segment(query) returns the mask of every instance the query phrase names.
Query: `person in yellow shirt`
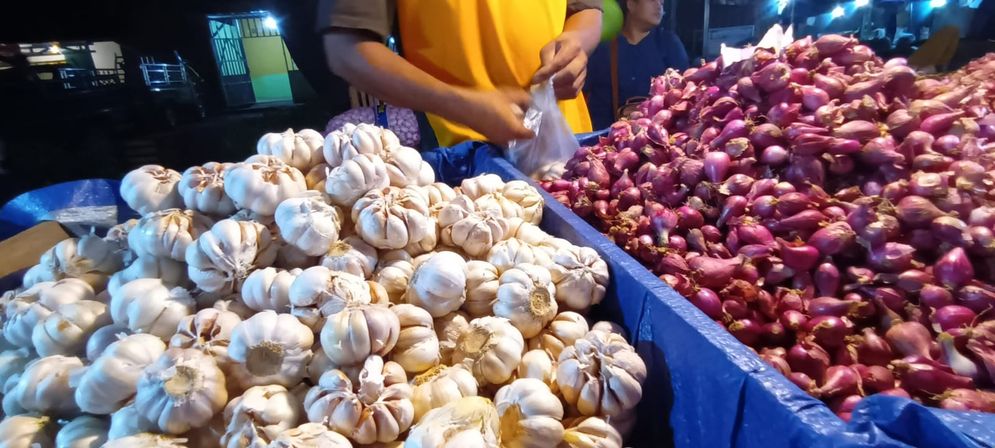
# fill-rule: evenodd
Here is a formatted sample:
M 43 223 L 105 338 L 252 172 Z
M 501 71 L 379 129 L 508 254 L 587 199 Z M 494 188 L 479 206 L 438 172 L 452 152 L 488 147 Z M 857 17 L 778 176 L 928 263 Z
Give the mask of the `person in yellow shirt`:
M 600 0 L 320 0 L 317 27 L 323 34 L 326 60 L 330 69 L 356 87 L 393 105 L 425 112 L 440 146 L 451 146 L 466 140 L 486 140 L 500 144 L 531 137 L 532 133 L 522 125 L 523 112 L 530 106 L 529 86 L 552 80 L 561 111 L 574 133 L 591 131 L 590 117 L 581 91 L 586 77 L 587 57 L 599 43 L 601 28 Z M 395 28 L 400 39 L 401 57 L 387 48 L 383 41 Z

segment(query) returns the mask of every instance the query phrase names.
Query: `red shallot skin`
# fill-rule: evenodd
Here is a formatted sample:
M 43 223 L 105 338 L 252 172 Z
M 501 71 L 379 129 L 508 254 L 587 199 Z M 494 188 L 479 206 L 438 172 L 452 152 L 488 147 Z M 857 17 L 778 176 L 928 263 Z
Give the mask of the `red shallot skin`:
M 976 60 L 956 72 L 929 78 L 921 77 L 901 58 L 884 61 L 851 36 L 830 35 L 793 42 L 780 55 L 764 49 L 726 68 L 718 60 L 680 73 L 672 70 L 652 80 L 648 98 L 629 119 L 619 121 L 594 145 L 579 149 L 566 164 L 564 179 L 542 182 L 542 187 L 602 232 L 806 392 L 819 396 L 842 418 L 847 419 L 862 396 L 876 393 L 914 398 L 928 405 L 961 410 L 986 410 L 984 389 L 995 381 L 995 269 L 995 88 L 995 55 Z

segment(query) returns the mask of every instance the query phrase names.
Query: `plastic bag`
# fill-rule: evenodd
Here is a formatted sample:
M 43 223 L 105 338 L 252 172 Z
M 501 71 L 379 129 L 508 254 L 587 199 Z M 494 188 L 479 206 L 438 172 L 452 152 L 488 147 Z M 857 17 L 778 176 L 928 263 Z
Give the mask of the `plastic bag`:
M 532 87 L 532 104 L 525 114 L 523 125 L 535 134 L 533 139 L 510 142 L 505 156 L 523 172 L 534 178 L 542 173 L 554 170 L 556 165 L 562 165 L 573 156 L 579 147 L 577 140 L 558 107 L 551 79 L 545 83 Z

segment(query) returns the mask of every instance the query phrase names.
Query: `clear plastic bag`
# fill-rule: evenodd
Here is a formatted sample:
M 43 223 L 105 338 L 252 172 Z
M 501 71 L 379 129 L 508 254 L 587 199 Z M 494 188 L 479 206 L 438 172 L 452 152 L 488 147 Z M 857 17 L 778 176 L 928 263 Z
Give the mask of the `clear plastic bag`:
M 536 177 L 543 173 L 548 172 L 556 166 L 563 164 L 573 156 L 579 147 L 577 140 L 558 107 L 551 79 L 547 82 L 532 87 L 532 103 L 524 118 L 524 126 L 532 131 L 535 135 L 533 139 L 510 142 L 505 156 L 522 171 L 531 177 Z

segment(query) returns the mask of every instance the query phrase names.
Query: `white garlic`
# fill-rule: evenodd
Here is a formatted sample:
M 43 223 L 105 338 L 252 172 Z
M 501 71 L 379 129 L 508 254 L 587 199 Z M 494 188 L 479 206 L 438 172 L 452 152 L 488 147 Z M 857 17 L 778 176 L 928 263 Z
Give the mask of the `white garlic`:
M 386 188 L 390 183 L 385 163 L 378 155 L 368 154 L 362 154 L 335 166 L 327 174 L 324 190 L 333 204 L 344 207 L 349 207 L 370 190 Z
M 296 246 L 286 243 L 281 240 L 276 242 L 278 247 L 277 254 L 272 266 L 277 268 L 290 270 L 291 269 L 303 269 L 318 264 L 319 257 L 309 255 Z
M 442 182 L 436 182 L 431 184 L 423 186 L 421 190 L 425 196 L 430 208 L 450 201 L 456 198 L 457 194 L 454 189 L 447 184 Z
M 440 317 L 459 309 L 465 300 L 467 268 L 465 260 L 458 254 L 451 252 L 436 252 L 416 267 L 404 297 L 406 302 L 426 309 L 434 317 Z
M 122 285 L 137 279 L 146 278 L 160 279 L 167 287 L 186 287 L 190 284 L 187 274 L 187 267 L 185 263 L 167 258 L 144 256 L 139 256 L 125 269 L 112 275 L 108 283 L 107 290 L 113 295 Z
M 593 248 L 570 246 L 556 251 L 552 258 L 552 264 L 548 265 L 552 279 L 556 286 L 556 298 L 566 309 L 584 312 L 591 306 L 600 303 L 604 296 L 609 280 L 609 275 L 607 265 Z
M 413 390 L 411 399 L 414 407 L 414 421 L 418 422 L 429 411 L 465 397 L 477 395 L 477 383 L 471 372 L 461 365 L 450 366 L 438 365 L 412 379 Z
M 555 298 L 555 289 L 550 279 L 549 271 L 545 267 L 529 264 L 520 264 L 503 272 L 500 276 L 496 299 L 493 305 L 493 311 L 495 316 L 507 318 L 522 333 L 522 337 L 529 338 L 537 335 L 555 316 L 558 308 Z
M 302 171 L 307 171 L 313 166 L 324 161 L 322 153 L 324 138 L 321 134 L 311 129 L 303 129 L 295 133 L 293 129 L 288 129 L 281 133 L 267 133 L 262 136 L 257 143 L 257 154 L 276 157 L 285 163 Z
M 486 174 L 472 178 L 464 179 L 460 186 L 460 193 L 464 194 L 475 200 L 480 197 L 488 194 L 501 191 L 505 187 L 505 183 L 497 174 Z
M 585 336 L 590 330 L 586 319 L 578 313 L 570 311 L 558 313 L 553 319 L 538 335 L 527 340 L 529 350 L 542 349 L 549 353 L 554 359 L 558 359 L 564 347 L 573 345 L 576 340 Z
M 309 171 L 305 172 L 305 182 L 308 190 L 312 190 L 321 192 L 325 192 L 326 188 L 326 180 L 332 168 L 328 164 L 321 162 L 310 169 Z
M 556 378 L 557 383 L 566 402 L 577 409 L 582 415 L 615 416 L 635 407 L 642 395 L 642 386 L 647 374 L 645 363 L 628 343 L 620 335 L 597 330 L 593 330 L 570 346 L 564 348 L 559 357 Z
M 487 256 L 486 260 L 497 267 L 499 274 L 520 264 L 532 264 L 542 266 L 549 266 L 552 261 L 548 251 L 539 248 L 516 238 L 509 238 L 493 245 Z
M 383 361 L 380 356 L 371 356 L 365 360 L 363 369 L 359 375 L 359 382 L 355 385 L 343 372 L 336 370 L 326 372 L 321 378 L 319 384 L 309 390 L 304 401 L 309 421 L 323 422 L 337 432 L 344 434 L 356 443 L 363 444 L 394 441 L 411 425 L 414 413 L 411 397 L 411 389 L 403 369 L 396 363 Z
M 201 289 L 211 292 L 225 289 L 236 290 L 252 270 L 268 266 L 274 261 L 278 247 L 274 244 L 270 231 L 263 225 L 255 222 L 224 219 L 214 224 L 211 230 L 200 235 L 195 242 L 188 247 L 185 258 L 190 279 Z
M 457 311 L 435 319 L 433 326 L 440 343 L 440 363 L 446 365 L 453 365 L 452 356 L 459 338 L 465 331 L 469 329 L 469 318 L 464 312 Z
M 228 357 L 242 366 L 249 375 L 245 380 L 251 385 L 277 384 L 288 387 L 298 383 L 306 374 L 307 363 L 312 354 L 311 347 L 314 342 L 314 336 L 311 330 L 289 314 L 279 314 L 268 309 L 234 326 L 228 349 Z
M 124 325 L 112 323 L 96 330 L 89 338 L 86 343 L 85 349 L 86 357 L 90 362 L 94 362 L 110 345 L 121 338 L 134 333 Z
M 496 299 L 499 282 L 499 275 L 496 268 L 491 264 L 485 261 L 473 260 L 467 262 L 466 300 L 461 309 L 474 318 L 491 314 L 492 305 Z
M 196 304 L 188 291 L 182 288 L 169 289 L 159 279 L 138 279 L 123 285 L 111 298 L 109 310 L 114 323 L 125 325 L 132 331 L 152 334 L 166 340 L 175 332 L 177 325 L 182 318 L 195 312 Z
M 517 370 L 517 378 L 531 378 L 539 380 L 547 385 L 554 392 L 558 392 L 558 387 L 555 382 L 556 361 L 549 353 L 543 350 L 529 350 L 524 354 Z
M 370 304 L 373 299 L 368 285 L 362 278 L 345 272 L 333 271 L 322 266 L 314 266 L 303 271 L 291 284 L 289 292 L 289 297 L 292 308 L 291 313 L 311 328 L 317 330 L 321 328 L 325 318 L 342 310 L 349 304 Z
M 27 348 L 12 348 L 7 350 L 0 352 L 0 388 L 12 377 L 22 372 L 27 364 L 37 357 Z
M 406 303 L 390 307 L 399 320 L 400 330 L 397 342 L 390 355 L 390 359 L 398 363 L 409 373 L 419 373 L 429 369 L 439 363 L 439 341 L 433 327 L 433 318 L 426 310 Z
M 623 440 L 618 431 L 599 417 L 581 417 L 564 422 L 565 430 L 563 434 L 563 440 L 557 448 L 622 448 Z
M 508 380 L 516 370 L 521 360 L 524 347 L 524 340 L 521 334 L 507 319 L 489 316 L 473 319 L 458 339 L 452 358 L 454 364 L 462 363 L 468 367 L 480 385 L 493 384 L 501 384 Z
M 326 253 L 330 245 L 338 240 L 342 216 L 341 211 L 336 207 L 325 202 L 318 192 L 308 192 L 311 194 L 286 199 L 280 203 L 276 210 L 274 218 L 283 240 L 311 256 L 318 256 Z
M 552 237 L 538 226 L 525 221 L 521 218 L 512 218 L 507 220 L 509 224 L 509 230 L 507 234 L 507 238 L 516 238 L 532 245 L 537 245 L 541 244 Z
M 500 448 L 501 444 L 501 422 L 494 404 L 485 397 L 462 397 L 461 398 L 427 412 L 417 424 L 412 426 L 403 448 Z
M 25 288 L 29 288 L 39 283 L 52 282 L 65 278 L 65 274 L 50 266 L 42 264 L 36 264 L 28 269 L 24 274 L 22 280 L 22 286 Z
M 303 174 L 297 169 L 272 156 L 257 156 L 249 161 L 234 164 L 226 170 L 224 188 L 226 193 L 238 208 L 247 209 L 260 214 L 270 216 L 274 215 L 277 205 L 284 200 L 306 191 L 306 185 Z
M 346 161 L 356 157 L 361 154 L 382 155 L 388 149 L 400 146 L 399 140 L 393 132 L 387 129 L 365 123 L 357 125 L 348 123 L 341 128 L 328 134 L 324 140 L 323 154 L 327 163 L 332 166 L 338 166 Z
M 146 432 L 155 430 L 155 425 L 140 414 L 136 408 L 133 401 L 114 412 L 110 417 L 110 426 L 108 430 L 108 440 L 115 440 L 124 438 Z
M 101 448 L 131 448 L 135 447 L 152 448 L 186 448 L 187 446 L 185 438 L 174 437 L 165 435 L 146 432 L 143 432 L 116 439 L 112 439 Z
M 290 429 L 279 434 L 266 448 L 352 448 L 351 442 L 340 434 L 331 430 L 323 424 L 317 423 L 306 423 L 294 428 Z
M 78 259 L 74 261 L 66 271 L 68 275 L 76 277 L 93 272 L 98 272 L 106 274 L 112 274 L 124 268 L 124 257 L 121 249 L 116 243 L 103 239 L 91 233 L 79 238 L 76 242 L 76 252 Z
M 89 366 L 85 368 L 76 380 L 77 386 L 75 393 L 75 399 L 82 411 L 93 414 L 109 414 L 115 412 L 134 396 L 137 390 L 137 385 L 143 369 L 154 362 L 166 349 L 165 344 L 157 337 L 146 334 L 136 334 L 124 337 L 108 346 L 106 350 Z
M 524 218 L 526 213 L 521 205 L 510 199 L 500 192 L 493 192 L 479 197 L 474 200 L 475 205 L 478 210 L 484 213 L 505 218 Z
M 396 315 L 385 306 L 368 304 L 349 305 L 344 309 L 328 317 L 320 333 L 320 337 L 322 348 L 334 364 L 341 365 L 351 365 L 361 362 L 371 355 L 385 356 L 393 349 L 397 342 L 400 330 L 400 324 Z
M 547 448 L 553 446 L 562 440 L 564 429 L 561 422 L 564 412 L 561 402 L 543 381 L 531 378 L 522 378 L 514 381 L 498 390 L 494 399 L 501 423 L 502 446 L 513 448 Z
M 435 182 L 435 175 L 430 165 L 424 162 L 419 152 L 412 148 L 400 146 L 386 148 L 382 156 L 384 160 L 391 186 L 399 187 L 429 185 Z
M 178 193 L 182 197 L 185 208 L 211 216 L 230 216 L 236 209 L 234 204 L 224 191 L 224 183 L 225 171 L 233 165 L 229 163 L 208 162 L 201 166 L 192 166 L 184 171 L 178 184 Z
M 224 411 L 224 418 L 227 423 L 226 430 L 221 440 L 222 445 L 233 448 L 248 447 L 263 447 L 282 433 L 296 426 L 303 412 L 300 401 L 283 386 L 272 384 L 261 386 L 255 386 L 248 389 L 240 396 L 230 401 Z
M 131 250 L 139 256 L 164 257 L 179 261 L 183 261 L 188 246 L 202 233 L 207 231 L 213 223 L 205 216 L 189 210 L 173 209 L 167 209 L 146 214 L 128 234 L 128 243 Z
M 60 305 L 57 310 L 42 319 L 32 332 L 32 342 L 36 352 L 41 356 L 46 356 L 60 354 L 70 356 L 83 354 L 87 340 L 95 330 L 111 323 L 111 318 L 107 311 L 107 305 L 94 300 L 82 300 Z
M 508 231 L 508 222 L 501 216 L 478 211 L 472 200 L 464 195 L 460 195 L 436 211 L 441 240 L 443 244 L 459 247 L 472 257 L 480 257 L 486 255 L 495 243 L 504 239 Z
M 184 317 L 177 325 L 176 332 L 170 339 L 169 343 L 170 347 L 198 349 L 219 359 L 226 358 L 233 330 L 242 320 L 240 316 L 233 312 L 214 308 L 206 308 L 198 311 L 194 314 Z
M 64 304 L 73 303 L 83 300 L 91 300 L 95 298 L 93 290 L 90 285 L 80 279 L 68 278 L 52 282 L 45 282 L 39 283 L 15 295 L 4 307 L 5 317 L 3 324 L 3 336 L 9 343 L 18 347 L 33 348 L 32 336 L 34 328 L 45 318 L 57 310 Z
M 84 281 L 96 291 L 104 290 L 111 272 L 98 269 L 98 265 L 103 264 L 105 260 L 99 260 L 89 259 L 81 253 L 78 238 L 67 238 L 57 243 L 39 257 L 39 265 L 43 267 L 36 271 L 38 279 L 31 279 L 31 284 L 37 283 L 37 280 L 46 280 L 50 278 L 59 279 L 73 277 Z M 111 248 L 98 238 L 94 237 L 85 237 L 89 246 L 104 246 L 100 248 L 90 247 L 91 255 L 100 258 L 107 257 Z M 112 266 L 105 266 L 105 270 Z
M 157 429 L 168 434 L 181 434 L 192 428 L 200 427 L 208 424 L 212 417 L 224 407 L 228 398 L 224 376 L 212 357 L 196 350 L 171 348 L 165 351 L 155 362 L 144 369 L 138 383 L 135 407 L 145 419 L 155 424 Z
M 120 187 L 120 194 L 129 207 L 143 215 L 148 213 L 171 208 L 177 208 L 182 206 L 182 200 L 177 189 L 177 184 L 182 177 L 177 171 L 157 165 L 145 165 L 129 172 L 123 177 Z
M 544 203 L 542 195 L 537 189 L 525 181 L 519 180 L 513 180 L 506 183 L 502 191 L 503 196 L 513 202 L 519 205 L 522 210 L 521 218 L 532 224 L 538 225 L 541 221 Z
M 384 288 L 388 296 L 391 303 L 402 303 L 404 294 L 406 291 L 411 278 L 414 272 L 414 268 L 411 262 L 406 260 L 399 260 L 386 265 L 379 269 L 373 276 L 373 280 Z
M 388 187 L 381 189 L 371 190 L 354 203 L 351 216 L 357 233 L 362 239 L 378 249 L 399 249 L 426 238 L 431 230 L 427 203 L 416 187 L 397 188 Z
M 109 428 L 109 421 L 105 418 L 99 418 L 94 416 L 84 415 L 76 418 L 65 424 L 58 432 L 55 439 L 55 444 L 57 448 L 94 448 L 102 446 L 107 440 L 107 432 Z
M 79 358 L 54 355 L 37 359 L 27 364 L 14 389 L 10 393 L 15 396 L 21 407 L 27 411 L 43 413 L 49 415 L 71 417 L 80 411 L 75 401 L 66 398 L 73 395 L 74 391 L 69 378 L 83 368 L 83 363 Z
M 54 447 L 54 435 L 56 431 L 56 422 L 48 416 L 20 415 L 7 415 L 0 423 L 0 440 L 5 448 L 49 448 Z
M 289 295 L 291 285 L 303 271 L 299 269 L 286 270 L 270 267 L 253 271 L 246 279 L 240 291 L 243 303 L 252 310 L 258 311 L 271 310 L 281 313 L 290 312 L 291 306 Z
M 371 278 L 372 274 L 376 267 L 378 260 L 377 249 L 371 246 L 358 236 L 353 235 L 331 243 L 323 254 L 320 264 L 331 270 L 345 272 L 367 279 Z

